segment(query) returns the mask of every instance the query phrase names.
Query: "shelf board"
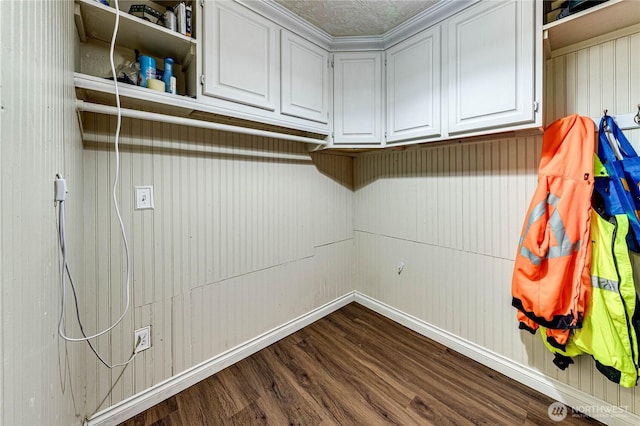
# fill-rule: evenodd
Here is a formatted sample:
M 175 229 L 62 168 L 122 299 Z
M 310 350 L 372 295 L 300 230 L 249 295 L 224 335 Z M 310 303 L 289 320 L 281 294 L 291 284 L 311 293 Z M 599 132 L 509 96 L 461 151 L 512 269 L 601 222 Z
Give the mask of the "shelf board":
M 140 110 L 144 110 L 187 117 L 196 107 L 195 101 L 189 97 L 161 92 L 138 86 L 123 83 L 119 83 L 118 89 L 121 99 L 122 107 Z M 115 90 L 113 80 L 88 75 L 79 73 L 75 73 L 74 78 L 76 90 L 76 95 L 79 100 L 85 100 L 102 104 L 111 105 L 115 105 Z
M 239 117 L 235 111 L 209 105 L 187 96 L 176 95 L 157 91 L 137 86 L 120 83 L 118 89 L 122 108 L 138 110 L 219 123 L 309 137 L 319 139 L 319 144 L 327 144 L 324 141 L 329 131 L 318 128 L 296 128 L 288 126 L 283 122 L 276 122 L 268 123 L 247 117 Z M 75 72 L 74 79 L 76 99 L 104 105 L 115 106 L 115 88 L 112 80 L 102 78 Z
M 169 56 L 186 69 L 196 54 L 196 40 L 137 17 L 121 11 L 116 44 L 131 49 L 138 49 L 141 53 L 161 58 Z M 75 0 L 76 4 L 75 18 L 78 31 L 81 40 L 87 37 L 110 43 L 112 38 L 113 28 L 115 24 L 116 13 L 114 8 L 103 5 L 93 0 Z
M 552 51 L 624 28 L 640 23 L 640 1 L 634 0 L 609 0 L 603 3 L 567 17 L 547 24 L 542 27 L 545 35 L 545 42 L 548 46 L 548 50 Z

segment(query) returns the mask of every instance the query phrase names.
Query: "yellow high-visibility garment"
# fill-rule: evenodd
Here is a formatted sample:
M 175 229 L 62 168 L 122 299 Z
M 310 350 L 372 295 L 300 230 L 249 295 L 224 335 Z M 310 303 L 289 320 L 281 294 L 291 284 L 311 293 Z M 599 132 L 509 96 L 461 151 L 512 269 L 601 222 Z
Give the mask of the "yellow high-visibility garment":
M 541 327 L 543 341 L 550 351 L 556 354 L 554 362 L 559 368 L 564 369 L 572 362 L 571 357 L 583 354 L 591 354 L 595 361 L 597 369 L 610 380 L 625 387 L 634 387 L 638 381 L 637 297 L 633 279 L 632 265 L 625 239 L 629 230 L 629 222 L 626 215 L 614 215 L 608 221 L 592 208 L 591 229 L 592 250 L 591 269 L 592 291 L 581 329 L 572 330 L 564 351 L 550 344 L 547 338 L 547 330 Z

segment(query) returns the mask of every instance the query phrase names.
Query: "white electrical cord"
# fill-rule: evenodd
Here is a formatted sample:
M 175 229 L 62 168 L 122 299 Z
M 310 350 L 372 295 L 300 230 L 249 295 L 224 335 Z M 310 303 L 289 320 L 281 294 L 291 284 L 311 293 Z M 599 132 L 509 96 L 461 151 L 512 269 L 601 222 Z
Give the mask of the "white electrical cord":
M 119 26 L 120 14 L 118 0 L 114 0 L 114 4 L 116 16 L 110 47 L 110 64 L 114 81 L 117 112 L 117 122 L 114 142 L 116 165 L 112 191 L 112 196 L 114 207 L 119 223 L 125 251 L 126 275 L 126 302 L 124 310 L 118 320 L 106 329 L 90 336 L 86 335 L 80 319 L 76 292 L 72 277 L 67 263 L 66 250 L 66 242 L 64 216 L 64 200 L 60 201 L 59 212 L 59 237 L 63 260 L 61 281 L 62 289 L 62 304 L 58 330 L 59 336 L 68 341 L 87 341 L 96 355 L 107 367 L 112 368 L 130 363 L 135 357 L 137 348 L 140 342 L 136 342 L 130 358 L 126 362 L 112 365 L 104 361 L 92 346 L 90 340 L 106 334 L 115 328 L 124 318 L 129 310 L 131 301 L 129 248 L 125 230 L 116 195 L 120 168 L 119 138 L 121 127 L 121 108 L 118 84 L 114 61 L 114 49 Z M 76 314 L 83 337 L 68 337 L 64 331 L 64 324 L 66 305 L 66 287 L 65 278 L 68 273 L 76 304 Z
M 76 316 L 80 330 L 84 338 L 75 340 L 83 340 L 87 342 L 94 353 L 103 364 L 109 368 L 113 368 L 126 365 L 134 359 L 137 353 L 136 350 L 142 341 L 140 339 L 136 342 L 130 358 L 125 362 L 111 365 L 101 357 L 90 341 L 91 336 L 87 337 L 80 316 L 77 293 L 71 272 L 67 262 L 65 226 L 64 200 L 59 200 L 58 234 L 62 257 L 62 269 L 61 273 L 62 293 L 62 307 L 63 313 L 66 308 L 66 287 L 65 276 L 68 275 L 71 288 L 73 292 Z M 64 339 L 69 340 L 66 336 L 61 335 Z

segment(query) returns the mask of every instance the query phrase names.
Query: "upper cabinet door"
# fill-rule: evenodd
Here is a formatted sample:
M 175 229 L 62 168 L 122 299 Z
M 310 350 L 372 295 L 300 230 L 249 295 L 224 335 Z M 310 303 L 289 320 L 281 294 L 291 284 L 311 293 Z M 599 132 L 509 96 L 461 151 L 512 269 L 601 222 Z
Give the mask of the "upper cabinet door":
M 204 40 L 203 52 L 204 80 L 203 94 L 238 102 L 275 111 L 277 104 L 279 70 L 278 55 L 278 29 L 275 24 L 241 5 L 231 1 L 204 2 L 203 24 Z
M 329 55 L 327 51 L 283 29 L 281 35 L 281 113 L 324 123 L 328 123 L 329 97 Z
M 382 140 L 382 52 L 350 52 L 348 53 L 335 53 L 334 58 L 334 144 L 380 144 Z
M 441 67 L 440 52 L 440 27 L 436 26 L 388 49 L 386 54 L 387 90 L 387 142 L 414 139 L 420 137 L 439 136 L 441 132 L 441 86 L 440 71 Z
M 535 78 L 535 1 L 482 1 L 450 18 L 448 23 L 449 133 L 469 132 L 474 130 L 495 128 L 535 122 Z

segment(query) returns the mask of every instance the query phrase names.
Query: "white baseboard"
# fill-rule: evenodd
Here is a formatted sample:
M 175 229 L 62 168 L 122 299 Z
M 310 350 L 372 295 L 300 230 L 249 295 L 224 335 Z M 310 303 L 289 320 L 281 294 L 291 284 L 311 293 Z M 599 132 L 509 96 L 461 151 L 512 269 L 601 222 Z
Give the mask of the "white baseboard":
M 118 424 L 144 411 L 233 364 L 322 318 L 334 311 L 354 301 L 354 292 L 349 293 L 267 332 L 178 374 L 91 416 L 87 421 L 86 425 L 111 425 Z
M 640 425 L 640 416 L 614 406 L 595 397 L 549 377 L 535 370 L 517 363 L 505 357 L 423 321 L 359 292 L 353 291 L 339 298 L 208 360 L 95 414 L 87 421 L 86 425 L 112 425 L 120 423 L 136 415 L 210 376 L 318 320 L 338 309 L 354 301 L 396 322 L 409 328 L 523 384 L 580 411 L 592 410 L 589 415 L 608 425 Z
M 548 377 L 540 372 L 517 363 L 505 357 L 423 321 L 359 292 L 354 291 L 356 302 L 420 334 L 446 346 L 474 360 L 554 399 L 589 415 L 608 425 L 640 425 L 640 417 L 626 410 L 608 403 L 559 381 Z

